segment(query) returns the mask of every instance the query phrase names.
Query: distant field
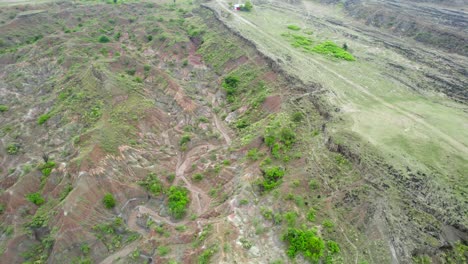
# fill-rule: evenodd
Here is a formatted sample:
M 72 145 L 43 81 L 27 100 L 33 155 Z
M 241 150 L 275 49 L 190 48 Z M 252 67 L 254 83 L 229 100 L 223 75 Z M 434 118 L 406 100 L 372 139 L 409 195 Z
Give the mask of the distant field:
M 52 2 L 57 0 L 0 0 L 0 6 L 3 5 L 10 5 L 27 4 L 37 4 L 39 3 Z
M 423 71 L 412 70 L 424 66 L 409 60 L 403 56 L 378 44 L 374 44 L 367 36 L 347 28 L 336 27 L 321 19 L 321 10 L 312 9 L 308 12 L 313 19 L 306 22 L 300 15 L 289 10 L 264 6 L 259 6 L 251 13 L 237 13 L 230 21 L 231 25 L 256 42 L 261 50 L 283 61 L 286 68 L 292 73 L 304 80 L 321 83 L 329 92 L 327 98 L 332 104 L 339 107 L 339 113 L 346 121 L 336 125 L 333 133 L 340 136 L 355 132 L 365 143 L 369 143 L 402 168 L 410 166 L 419 170 L 434 170 L 463 185 L 463 171 L 467 171 L 468 143 L 468 117 L 465 111 L 466 107 L 429 91 L 415 92 L 411 87 L 418 84 L 401 82 L 389 76 L 400 76 L 399 73 L 388 69 L 387 61 L 407 66 L 414 76 L 418 76 Z M 296 34 L 302 34 L 311 38 L 313 42 L 317 43 L 327 40 L 332 40 L 340 45 L 346 42 L 351 47 L 351 52 L 356 58 L 355 62 L 342 61 L 318 54 L 306 52 L 293 46 L 283 36 L 292 32 L 287 26 L 292 24 L 298 25 L 303 31 L 292 31 Z M 357 36 L 353 39 L 343 37 L 343 32 Z M 414 77 L 411 81 L 418 81 L 419 77 Z M 341 14 L 337 10 L 337 18 Z M 337 33 L 337 29 L 344 31 Z

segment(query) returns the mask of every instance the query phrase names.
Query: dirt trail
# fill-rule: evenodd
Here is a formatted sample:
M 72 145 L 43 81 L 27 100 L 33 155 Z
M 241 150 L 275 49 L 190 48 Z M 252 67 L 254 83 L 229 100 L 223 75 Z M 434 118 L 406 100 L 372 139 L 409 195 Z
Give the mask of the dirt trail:
M 176 179 L 174 184 L 178 184 L 181 179 L 187 188 L 191 193 L 192 201 L 191 206 L 193 211 L 198 215 L 204 214 L 208 208 L 211 202 L 211 198 L 202 190 L 196 186 L 191 184 L 191 183 L 185 176 L 185 172 L 187 168 L 189 162 L 191 163 L 194 159 L 200 155 L 199 151 L 203 151 L 207 152 L 215 148 L 215 146 L 209 144 L 205 144 L 194 147 L 186 153 L 178 153 L 178 161 L 176 169 Z
M 221 123 L 217 115 L 214 114 L 213 116 L 215 123 L 215 124 L 217 128 L 223 136 L 227 144 L 230 145 L 232 141 L 228 134 L 227 129 L 223 126 L 225 125 Z
M 107 257 L 107 258 L 100 262 L 100 264 L 110 264 L 115 263 L 115 260 L 119 258 L 123 258 L 130 254 L 130 253 L 136 249 L 138 245 L 138 241 L 135 241 L 125 247 L 121 250 Z
M 437 128 L 427 122 L 422 118 L 412 113 L 390 103 L 372 93 L 366 88 L 356 83 L 335 71 L 313 58 L 306 56 L 301 52 L 293 48 L 288 44 L 277 40 L 277 39 L 261 29 L 261 28 L 231 10 L 223 4 L 221 0 L 216 0 L 216 3 L 225 11 L 229 13 L 234 17 L 247 26 L 252 28 L 270 42 L 295 55 L 295 59 L 300 60 L 305 67 L 309 64 L 312 64 L 318 68 L 331 74 L 340 79 L 352 87 L 360 91 L 364 95 L 374 100 L 380 104 L 396 112 L 425 127 L 444 140 L 457 150 L 466 154 L 468 154 L 468 147 L 461 142 L 446 134 Z M 257 41 L 256 44 L 260 44 Z

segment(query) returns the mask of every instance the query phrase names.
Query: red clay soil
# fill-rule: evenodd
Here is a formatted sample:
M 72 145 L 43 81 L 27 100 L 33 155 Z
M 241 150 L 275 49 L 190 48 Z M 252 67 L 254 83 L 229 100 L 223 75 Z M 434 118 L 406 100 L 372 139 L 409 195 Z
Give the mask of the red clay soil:
M 224 70 L 225 72 L 229 72 L 233 70 L 241 65 L 245 64 L 249 59 L 247 56 L 242 56 L 234 60 L 230 60 L 223 65 Z
M 275 113 L 280 111 L 281 109 L 281 103 L 282 101 L 280 96 L 278 95 L 274 95 L 276 96 L 270 96 L 266 98 L 262 106 L 262 109 L 271 113 Z

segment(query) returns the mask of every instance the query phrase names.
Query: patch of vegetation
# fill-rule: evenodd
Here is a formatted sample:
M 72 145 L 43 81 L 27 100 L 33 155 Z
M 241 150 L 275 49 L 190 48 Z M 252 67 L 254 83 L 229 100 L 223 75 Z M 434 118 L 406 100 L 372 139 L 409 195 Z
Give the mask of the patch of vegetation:
M 288 25 L 287 28 L 291 30 L 298 31 L 302 29 L 298 26 L 296 25 Z
M 186 146 L 188 143 L 189 141 L 190 143 L 191 139 L 190 135 L 186 134 L 184 134 L 181 138 L 179 142 L 179 145 L 182 147 Z
M 283 240 L 288 244 L 287 255 L 291 258 L 295 258 L 297 254 L 301 253 L 304 257 L 306 259 L 314 263 L 319 261 L 324 254 L 325 244 L 321 238 L 317 234 L 316 229 L 303 229 L 289 228 L 283 236 Z
M 0 204 L 0 215 L 4 213 L 5 209 L 5 205 L 4 204 Z
M 351 54 L 341 47 L 338 46 L 338 45 L 331 41 L 326 41 L 322 43 L 313 47 L 312 51 L 322 54 L 328 55 L 349 61 L 355 61 L 355 59 Z
M 245 238 L 240 238 L 240 242 L 243 248 L 247 250 L 248 250 L 253 246 L 251 242 Z
M 26 260 L 28 261 L 24 262 L 25 263 L 46 263 L 49 257 L 50 252 L 53 246 L 55 241 L 53 237 L 51 235 L 47 235 L 41 239 L 40 243 L 32 245 L 27 251 L 22 253 L 21 256 Z
M 340 252 L 340 248 L 338 244 L 334 241 L 331 240 L 327 241 L 327 247 L 328 251 L 332 254 L 338 253 Z
M 103 198 L 102 200 L 102 204 L 103 202 L 105 208 L 110 209 L 114 208 L 116 204 L 116 201 L 114 197 L 111 193 L 106 193 Z
M 250 149 L 247 153 L 247 157 L 249 160 L 256 161 L 259 159 L 259 153 L 257 148 L 254 148 Z
M 231 76 L 227 76 L 223 81 L 222 86 L 224 90 L 225 90 L 227 94 L 227 98 L 228 102 L 233 102 L 234 100 L 233 96 L 236 94 L 238 86 L 240 81 L 239 77 L 238 77 L 234 75 L 229 75 Z
M 315 217 L 316 211 L 313 208 L 309 209 L 309 210 L 306 217 L 309 222 L 313 222 L 315 221 Z
M 203 180 L 204 177 L 203 174 L 199 173 L 197 173 L 193 175 L 192 178 L 194 181 L 199 182 L 202 180 Z
M 102 241 L 110 252 L 113 252 L 117 249 L 121 247 L 125 244 L 134 241 L 140 237 L 139 233 L 133 232 L 128 230 L 124 224 L 123 219 L 118 217 L 111 222 L 99 224 L 96 225 L 92 228 L 95 233 L 97 238 Z
M 157 250 L 158 250 L 158 254 L 161 256 L 165 256 L 166 255 L 170 252 L 170 248 L 165 246 L 159 246 Z
M 173 182 L 175 178 L 175 174 L 173 173 L 169 174 L 168 174 L 166 178 L 168 181 L 168 182 L 172 183 Z
M 15 143 L 10 143 L 12 144 L 7 145 L 6 150 L 7 154 L 11 155 L 15 155 L 19 153 L 20 148 L 19 144 Z
M 40 116 L 39 117 L 37 121 L 38 124 L 41 125 L 48 121 L 52 116 L 50 113 L 46 113 L 48 114 L 44 114 Z
M 0 112 L 3 112 L 1 113 L 6 112 L 9 110 L 9 107 L 5 105 L 1 104 L 0 105 Z
M 241 7 L 241 11 L 243 11 L 250 12 L 253 8 L 253 6 L 250 0 L 246 0 L 245 4 L 242 6 Z
M 41 194 L 36 192 L 37 193 L 31 193 L 26 195 L 26 199 L 31 202 L 38 206 L 39 206 L 45 203 L 45 199 Z
M 64 188 L 60 194 L 59 199 L 61 201 L 63 201 L 73 189 L 73 186 L 71 184 L 67 184 Z
M 213 229 L 213 227 L 211 224 L 207 224 L 209 225 L 203 227 L 203 229 L 199 234 L 195 241 L 192 244 L 193 247 L 195 248 L 201 245 L 201 243 L 205 241 L 210 233 Z M 191 216 L 194 218 L 196 218 L 196 216 L 194 215 Z
M 285 171 L 283 168 L 279 167 L 275 166 L 277 167 L 272 167 L 262 170 L 263 175 L 264 179 L 259 185 L 261 189 L 261 191 L 268 191 L 273 189 L 279 185 L 281 184 L 281 180 L 284 175 L 285 175 Z
M 198 264 L 209 264 L 212 257 L 218 250 L 218 246 L 216 245 L 212 245 L 203 251 L 198 258 Z
M 43 176 L 48 177 L 51 173 L 53 168 L 55 168 L 56 164 L 56 163 L 52 161 L 48 161 L 38 166 L 38 168 L 41 172 Z
M 109 37 L 105 36 L 106 35 L 101 35 L 98 39 L 99 42 L 102 43 L 106 43 L 110 42 L 110 41 Z
M 335 225 L 334 224 L 330 219 L 325 219 L 324 221 L 323 219 L 322 226 L 325 227 L 328 231 L 332 231 Z
M 144 180 L 139 182 L 139 185 L 143 186 L 144 188 L 152 194 L 156 196 L 157 196 L 163 193 L 164 191 L 164 187 L 162 183 L 156 174 L 152 172 L 153 173 L 149 173 Z
M 168 191 L 168 207 L 171 214 L 174 218 L 179 219 L 183 218 L 185 216 L 187 207 L 188 207 L 190 201 L 189 196 L 189 194 L 188 190 L 184 187 L 176 186 L 171 186 Z
M 304 117 L 304 116 L 301 112 L 297 111 L 299 112 L 294 112 L 291 117 L 291 120 L 294 122 L 298 123 L 302 121 Z

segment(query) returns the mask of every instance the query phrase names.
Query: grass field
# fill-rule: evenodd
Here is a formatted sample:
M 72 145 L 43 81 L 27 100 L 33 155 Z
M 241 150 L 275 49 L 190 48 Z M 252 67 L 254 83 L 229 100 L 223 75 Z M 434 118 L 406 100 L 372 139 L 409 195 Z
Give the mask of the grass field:
M 292 12 L 263 7 L 257 7 L 253 13 L 240 13 L 241 17 L 231 18 L 230 23 L 244 34 L 256 42 L 261 50 L 282 60 L 288 71 L 306 81 L 321 83 L 329 91 L 327 97 L 330 102 L 340 108 L 340 116 L 348 121 L 336 124 L 334 131 L 337 134 L 353 132 L 359 135 L 364 142 L 369 142 L 390 159 L 401 166 L 409 165 L 423 170 L 433 169 L 462 181 L 463 172 L 468 169 L 468 131 L 466 127 L 468 123 L 468 115 L 462 110 L 466 107 L 436 94 L 428 92 L 424 95 L 415 92 L 409 87 L 402 83 L 387 77 L 384 61 L 395 61 L 406 64 L 406 59 L 394 52 L 377 45 L 372 46 L 366 41 L 353 40 L 336 33 L 331 27 L 322 26 L 312 23 L 306 24 L 302 18 Z M 314 32 L 311 38 L 320 41 L 332 40 L 339 45 L 346 42 L 351 48 L 351 52 L 356 58 L 356 62 L 338 61 L 319 54 L 307 53 L 290 45 L 287 38 L 281 37 L 287 30 L 288 25 L 298 25 L 302 28 L 310 29 Z

